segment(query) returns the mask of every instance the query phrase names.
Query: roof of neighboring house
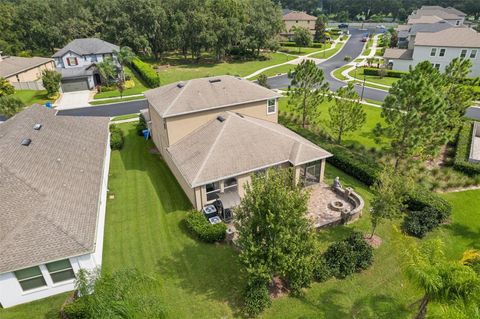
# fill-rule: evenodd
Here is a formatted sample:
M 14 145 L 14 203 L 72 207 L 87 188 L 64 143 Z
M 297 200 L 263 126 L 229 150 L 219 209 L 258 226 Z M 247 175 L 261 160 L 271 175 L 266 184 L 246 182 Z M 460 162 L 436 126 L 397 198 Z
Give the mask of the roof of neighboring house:
M 456 9 L 451 7 L 445 8 L 438 6 L 422 6 L 421 8 L 413 12 L 408 18 L 408 20 L 415 19 L 427 16 L 435 16 L 441 19 L 445 19 L 450 20 L 460 19 L 466 16 L 466 14 Z
M 92 66 L 96 65 L 95 64 L 91 64 L 91 65 L 85 67 L 81 67 L 61 68 L 56 68 L 57 72 L 61 73 L 62 79 L 87 77 L 94 74 L 94 69 Z
M 458 16 L 465 16 L 467 15 L 463 12 L 459 10 L 452 7 L 446 7 L 446 8 L 439 6 L 428 6 L 424 5 L 416 12 L 425 13 L 432 11 L 440 11 L 451 14 L 454 14 Z
M 387 59 L 395 59 L 408 60 L 412 60 L 413 54 L 413 50 L 408 49 L 388 48 L 387 48 L 384 53 L 383 57 Z
M 415 45 L 424 46 L 436 46 L 455 47 L 476 48 L 480 47 L 480 34 L 474 30 L 470 28 L 450 28 L 437 32 L 433 33 L 427 32 L 418 32 L 415 41 Z
M 407 24 L 413 25 L 415 24 L 436 23 L 443 21 L 445 20 L 437 16 L 411 16 L 413 17 L 409 17 L 408 20 Z
M 104 163 L 107 148 L 108 134 L 108 118 L 56 116 L 55 110 L 35 104 L 14 116 L 0 125 L 0 252 L 0 273 L 12 271 L 48 262 L 93 252 L 95 247 L 95 239 Z M 28 146 L 21 145 L 22 140 L 30 138 L 32 143 Z M 33 126 L 38 123 L 43 125 L 39 130 L 34 130 Z
M 149 102 L 163 118 L 207 110 L 219 108 L 280 97 L 281 95 L 271 90 L 247 80 L 231 76 L 220 76 L 201 78 L 189 80 L 185 82 L 178 82 L 150 90 L 144 93 Z
M 221 114 L 223 121 L 218 118 L 212 120 L 166 149 L 171 155 L 173 161 L 191 187 L 195 187 L 223 179 L 255 171 L 283 163 L 290 163 L 294 165 L 298 165 L 333 156 L 328 152 L 302 137 L 279 124 L 227 111 Z
M 434 23 L 421 23 L 417 24 L 409 25 L 409 28 L 405 30 L 400 30 L 398 33 L 398 38 L 402 38 L 406 37 L 410 35 L 416 35 L 417 32 L 436 32 L 451 28 L 455 28 L 455 26 L 454 26 L 447 22 L 443 20 L 442 21 Z M 456 28 L 462 28 L 461 26 Z
M 80 55 L 100 54 L 111 53 L 115 51 L 118 52 L 121 48 L 118 46 L 97 38 L 82 38 L 80 39 L 76 39 L 70 42 L 64 47 L 55 53 L 52 57 L 61 57 L 70 51 Z
M 289 11 L 283 15 L 283 20 L 286 21 L 290 21 L 295 20 L 295 21 L 299 20 L 300 21 L 315 20 L 318 18 L 317 17 L 310 15 L 305 12 L 299 11 Z
M 2 56 L 2 58 L 0 61 L 0 77 L 9 77 L 39 66 L 54 61 L 50 58 L 36 57 L 24 57 L 6 56 Z

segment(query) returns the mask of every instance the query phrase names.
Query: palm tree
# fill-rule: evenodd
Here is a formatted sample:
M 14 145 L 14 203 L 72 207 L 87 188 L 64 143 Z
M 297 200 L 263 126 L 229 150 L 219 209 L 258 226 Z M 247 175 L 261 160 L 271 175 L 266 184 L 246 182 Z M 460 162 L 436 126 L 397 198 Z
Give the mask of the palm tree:
M 121 67 L 121 70 L 120 79 L 123 83 L 125 81 L 124 68 L 124 66 L 128 64 L 134 59 L 136 55 L 135 54 L 130 47 L 124 46 L 125 47 L 121 47 L 121 48 L 117 55 L 117 59 Z
M 405 252 L 408 261 L 407 266 L 407 273 L 408 277 L 416 286 L 424 291 L 423 297 L 421 298 L 419 307 L 414 319 L 422 319 L 426 317 L 428 303 L 434 301 L 445 305 L 468 304 L 473 303 L 480 290 L 480 276 L 470 267 L 460 262 L 450 261 L 446 259 L 443 248 L 443 244 L 439 239 L 426 242 L 420 246 L 414 242 Z

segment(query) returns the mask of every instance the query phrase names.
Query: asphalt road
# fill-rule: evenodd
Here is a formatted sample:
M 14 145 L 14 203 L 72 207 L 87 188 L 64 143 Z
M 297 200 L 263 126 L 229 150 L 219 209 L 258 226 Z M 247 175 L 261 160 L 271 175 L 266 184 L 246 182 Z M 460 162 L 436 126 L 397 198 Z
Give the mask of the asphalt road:
M 343 60 L 345 56 L 349 56 L 354 59 L 361 54 L 365 43 L 360 40 L 367 31 L 363 31 L 356 29 L 349 29 L 351 36 L 340 51 L 334 56 L 322 63 L 318 64 L 318 67 L 324 71 L 325 79 L 329 84 L 331 90 L 335 91 L 339 88 L 345 86 L 345 82 L 337 80 L 330 75 L 332 71 L 345 65 L 348 63 Z M 286 74 L 285 75 L 269 78 L 268 83 L 272 89 L 286 88 L 291 83 Z M 383 101 L 387 94 L 387 92 L 371 88 L 365 87 L 364 90 L 363 97 L 378 101 Z M 356 89 L 361 96 L 362 90 L 362 86 L 357 84 Z M 370 29 L 369 32 L 374 33 L 375 29 Z
M 112 117 L 134 113 L 138 113 L 142 109 L 148 108 L 148 104 L 146 99 L 140 99 L 142 100 L 137 100 L 119 103 L 95 106 L 91 106 L 79 108 L 58 111 L 57 115 L 80 116 L 89 116 Z

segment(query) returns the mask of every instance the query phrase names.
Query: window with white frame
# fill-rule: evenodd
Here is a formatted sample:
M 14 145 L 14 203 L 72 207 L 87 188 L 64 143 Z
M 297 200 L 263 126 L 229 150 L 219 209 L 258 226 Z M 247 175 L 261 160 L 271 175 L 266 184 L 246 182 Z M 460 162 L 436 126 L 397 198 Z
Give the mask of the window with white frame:
M 477 49 L 472 49 L 470 54 L 470 58 L 473 59 L 475 59 L 477 54 Z
M 49 272 L 51 278 L 54 283 L 56 283 L 72 279 L 75 279 L 75 275 L 70 262 L 68 259 L 64 259 L 66 260 L 62 260 L 46 264 L 46 266 Z
M 70 66 L 74 66 L 78 65 L 78 61 L 76 57 L 67 57 L 67 64 Z
M 220 191 L 220 184 L 219 182 L 216 182 L 212 183 L 206 184 L 206 189 L 207 201 L 209 201 L 217 199 L 218 197 L 217 193 L 221 192 Z
M 38 288 L 42 287 L 47 286 L 45 280 L 41 271 L 37 265 L 33 267 L 27 268 L 15 271 L 14 273 L 23 291 L 27 291 Z
M 439 70 L 440 68 L 440 64 L 437 63 L 435 64 L 432 63 L 432 65 L 435 69 Z
M 235 178 L 231 178 L 224 180 L 224 189 L 226 190 L 231 189 L 237 187 L 237 179 Z
M 461 58 L 465 58 L 467 54 L 467 50 L 466 49 L 462 49 L 464 50 L 461 50 L 460 56 Z
M 444 57 L 446 52 L 446 49 L 445 48 L 441 48 L 439 54 L 440 57 Z
M 271 114 L 276 113 L 276 99 L 269 99 L 267 102 L 267 114 Z
M 435 56 L 437 51 L 437 48 L 432 48 L 431 51 L 430 56 Z

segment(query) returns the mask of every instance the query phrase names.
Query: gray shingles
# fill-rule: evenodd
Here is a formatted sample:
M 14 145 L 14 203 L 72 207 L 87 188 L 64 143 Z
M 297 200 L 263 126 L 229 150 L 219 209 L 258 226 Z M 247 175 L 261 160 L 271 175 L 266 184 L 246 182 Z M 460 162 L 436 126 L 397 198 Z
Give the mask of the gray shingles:
M 36 104 L 0 125 L 0 197 L 2 201 L 0 208 L 0 217 L 2 221 L 0 241 L 0 250 L 2 254 L 0 261 L 0 273 L 72 256 L 88 253 L 94 251 L 95 235 L 104 161 L 108 136 L 108 118 L 55 116 L 56 111 Z M 24 138 L 32 138 L 31 146 L 21 146 L 20 141 Z M 42 123 L 40 131 L 32 130 L 35 123 Z
M 2 60 L 0 62 L 0 77 L 8 77 L 33 68 L 53 61 L 51 58 L 33 57 L 29 58 L 25 57 L 19 57 L 11 56 L 9 57 L 2 57 Z
M 111 53 L 115 51 L 118 52 L 120 48 L 119 46 L 113 44 L 100 39 L 94 38 L 84 38 L 80 39 L 76 39 L 70 42 L 64 47 L 60 50 L 55 53 L 52 57 L 61 57 L 68 52 L 71 51 L 80 55 L 99 54 Z

